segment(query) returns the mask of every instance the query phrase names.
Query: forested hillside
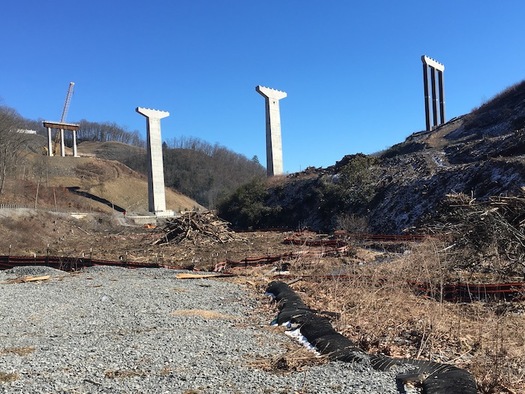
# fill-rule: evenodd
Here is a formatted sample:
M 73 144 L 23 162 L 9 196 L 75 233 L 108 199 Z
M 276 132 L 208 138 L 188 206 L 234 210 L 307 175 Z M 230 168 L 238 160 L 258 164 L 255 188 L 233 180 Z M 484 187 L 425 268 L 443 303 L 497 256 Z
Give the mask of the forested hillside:
M 192 198 L 204 206 L 214 209 L 219 201 L 232 193 L 240 186 L 254 179 L 260 179 L 265 177 L 265 170 L 259 163 L 256 157 L 249 159 L 222 146 L 216 144 L 212 145 L 199 139 L 192 138 L 176 140 L 169 144 L 164 142 L 163 148 L 165 184 Z M 146 173 L 147 167 L 145 151 L 135 151 L 135 153 L 121 159 L 124 164 L 139 172 Z

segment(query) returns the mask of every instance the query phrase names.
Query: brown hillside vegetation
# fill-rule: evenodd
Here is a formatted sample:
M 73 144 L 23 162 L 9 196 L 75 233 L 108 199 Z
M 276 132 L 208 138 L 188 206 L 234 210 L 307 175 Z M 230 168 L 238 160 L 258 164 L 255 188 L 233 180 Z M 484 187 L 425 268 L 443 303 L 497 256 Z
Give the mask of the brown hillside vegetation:
M 108 201 L 116 206 L 121 207 L 129 213 L 146 213 L 148 209 L 148 200 L 147 181 L 146 177 L 115 160 L 107 160 L 96 157 L 97 151 L 103 150 L 108 143 L 84 143 L 79 145 L 79 153 L 81 157 L 49 157 L 34 153 L 26 156 L 23 164 L 18 170 L 16 176 L 8 179 L 9 185 L 4 194 L 0 196 L 0 203 L 40 208 L 74 208 L 81 210 L 104 212 L 113 212 L 111 206 L 85 198 L 72 195 L 66 188 L 76 188 L 80 191 L 89 193 Z M 166 188 L 166 207 L 177 212 L 203 208 L 193 200 L 172 189 Z M 124 144 L 119 144 L 121 150 L 111 149 L 123 156 L 131 147 Z
M 113 141 L 106 142 L 84 141 L 79 144 L 79 152 L 84 155 L 92 155 L 101 158 L 116 160 L 120 160 L 124 157 L 132 154 L 143 153 L 145 154 L 145 149 L 118 142 L 111 142 Z

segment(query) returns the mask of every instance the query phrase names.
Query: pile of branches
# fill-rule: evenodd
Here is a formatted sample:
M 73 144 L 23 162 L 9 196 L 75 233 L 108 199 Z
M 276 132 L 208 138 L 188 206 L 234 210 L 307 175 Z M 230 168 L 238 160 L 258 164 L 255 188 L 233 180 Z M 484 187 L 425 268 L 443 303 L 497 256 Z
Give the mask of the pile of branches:
M 160 245 L 170 243 L 179 243 L 185 240 L 189 240 L 194 243 L 201 242 L 207 242 L 224 243 L 229 241 L 235 239 L 235 233 L 229 227 L 229 223 L 219 218 L 210 211 L 200 212 L 192 212 L 184 212 L 180 217 L 172 218 L 166 221 L 162 229 L 164 233 L 160 238 L 153 242 L 153 245 Z
M 488 272 L 506 275 L 522 275 L 525 271 L 525 197 L 491 197 L 485 201 L 479 201 L 464 194 L 452 194 L 447 197 L 438 213 L 427 227 L 430 232 L 446 236 L 452 243 L 450 250 L 459 255 L 460 260 L 456 258 L 456 263 L 459 268 L 468 268 L 480 272 Z

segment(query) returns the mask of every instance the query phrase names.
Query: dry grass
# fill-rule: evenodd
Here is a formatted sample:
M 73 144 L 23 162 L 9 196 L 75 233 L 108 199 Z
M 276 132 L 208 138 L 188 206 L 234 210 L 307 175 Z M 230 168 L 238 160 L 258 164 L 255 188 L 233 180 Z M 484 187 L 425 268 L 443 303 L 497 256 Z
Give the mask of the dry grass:
M 18 380 L 19 376 L 18 374 L 14 373 L 9 373 L 1 372 L 0 370 L 0 383 L 5 383 L 14 381 Z
M 219 312 L 208 310 L 192 309 L 186 310 L 176 310 L 171 313 L 172 316 L 196 317 L 198 317 L 205 319 L 216 319 L 231 320 L 235 320 L 237 317 L 219 313 Z
M 13 354 L 20 356 L 25 356 L 34 352 L 36 348 L 32 347 L 14 347 L 10 348 L 6 348 L 0 349 L 0 355 Z M 20 376 L 16 373 L 8 373 L 0 371 L 0 383 L 6 383 L 18 380 Z
M 25 356 L 30 354 L 34 352 L 36 348 L 32 347 L 16 347 L 12 348 L 8 348 L 0 349 L 0 355 L 5 354 L 15 354 L 19 356 Z
M 292 286 L 310 307 L 322 311 L 338 312 L 342 317 L 332 323 L 337 330 L 355 341 L 364 349 L 370 352 L 379 352 L 395 357 L 409 357 L 451 363 L 467 369 L 475 375 L 482 393 L 502 393 L 525 392 L 525 368 L 523 364 L 525 357 L 525 304 L 475 302 L 466 304 L 451 303 L 416 295 L 408 282 L 429 282 L 439 294 L 440 285 L 453 278 L 463 273 L 448 271 L 449 263 L 447 255 L 441 252 L 441 245 L 430 241 L 414 246 L 411 252 L 389 263 L 351 264 L 336 268 L 336 264 L 319 264 L 314 272 L 309 264 L 293 267 L 318 275 L 344 270 L 347 274 L 344 278 L 332 279 L 302 280 Z
M 248 360 L 247 364 L 251 367 L 269 372 L 282 374 L 292 372 L 299 372 L 306 371 L 307 367 L 324 364 L 328 362 L 328 358 L 321 356 L 317 356 L 312 352 L 303 347 L 298 347 L 294 342 L 293 346 L 289 346 L 286 352 L 282 354 L 266 356 L 267 357 L 258 357 L 252 360 Z

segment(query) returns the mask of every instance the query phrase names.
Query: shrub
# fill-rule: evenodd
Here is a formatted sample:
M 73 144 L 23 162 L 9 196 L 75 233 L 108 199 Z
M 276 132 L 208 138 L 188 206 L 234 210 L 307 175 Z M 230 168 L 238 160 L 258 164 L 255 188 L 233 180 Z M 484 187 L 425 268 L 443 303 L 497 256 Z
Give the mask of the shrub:
M 273 210 L 264 204 L 268 194 L 265 185 L 261 179 L 255 179 L 238 188 L 232 195 L 222 201 L 218 205 L 218 215 L 231 223 L 234 228 L 259 228 L 266 227 L 271 220 Z

